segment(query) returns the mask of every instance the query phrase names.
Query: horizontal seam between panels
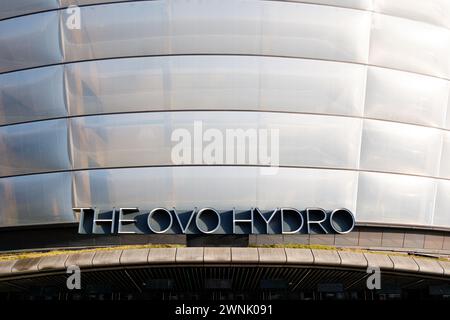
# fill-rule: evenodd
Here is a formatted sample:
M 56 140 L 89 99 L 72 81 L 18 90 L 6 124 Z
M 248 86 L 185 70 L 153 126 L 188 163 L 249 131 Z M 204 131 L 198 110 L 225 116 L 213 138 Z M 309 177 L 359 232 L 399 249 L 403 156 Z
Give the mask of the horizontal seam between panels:
M 323 3 L 315 3 L 311 1 L 279 0 L 258 0 L 260 1 L 280 3 L 289 3 L 310 5 L 336 8 L 341 9 L 354 10 L 364 12 L 368 12 L 391 17 L 402 19 L 415 22 L 421 23 L 439 28 L 450 30 L 450 28 L 445 26 L 429 22 L 422 20 L 416 20 L 402 16 L 386 13 L 380 11 L 376 11 L 372 9 L 364 9 L 340 5 L 327 4 Z M 25 13 L 7 17 L 0 19 L 0 22 L 33 15 L 50 12 L 57 11 L 62 11 L 70 7 L 67 6 L 60 6 L 60 7 L 51 9 L 47 9 Z M 124 0 L 122 1 L 107 1 L 100 3 L 95 3 L 75 5 L 75 6 L 80 7 L 91 7 L 105 5 L 110 5 L 128 3 L 132 4 L 133 3 L 156 1 L 159 0 L 136 0 L 128 1 Z
M 57 11 L 63 11 L 70 7 L 68 6 L 60 6 L 56 8 L 54 8 L 41 10 L 25 13 L 7 17 L 3 18 L 0 19 L 0 22 L 10 20 L 17 18 L 25 17 L 39 14 Z M 110 5 L 128 3 L 133 4 L 131 3 L 148 2 L 152 1 L 154 2 L 158 0 L 136 0 L 128 1 L 124 0 L 122 1 L 107 1 L 99 3 L 81 4 L 77 5 L 77 4 L 72 5 L 80 8 L 87 7 L 92 7 L 104 5 Z M 270 1 L 268 0 L 261 0 L 264 1 Z
M 195 56 L 219 56 L 228 57 L 232 56 L 241 57 L 252 57 L 275 58 L 306 60 L 318 61 L 336 63 L 348 64 L 369 67 L 373 67 L 407 73 L 441 80 L 450 81 L 450 78 L 441 77 L 418 72 L 410 71 L 397 68 L 378 65 L 358 62 L 351 61 L 327 59 L 323 58 L 306 57 L 298 56 L 278 55 L 254 54 L 245 53 L 247 54 L 229 53 L 177 53 L 175 54 L 161 54 L 139 55 L 108 57 L 89 59 L 69 61 L 60 62 L 18 69 L 2 72 L 0 72 L 0 76 L 13 73 L 18 72 L 62 65 L 64 66 L 72 64 L 93 62 L 100 61 L 147 58 L 156 57 L 177 57 L 184 56 L 188 57 Z
M 450 129 L 413 123 L 379 118 L 340 114 L 307 112 L 299 111 L 300 112 L 292 111 L 282 111 L 267 109 L 268 110 L 256 109 L 157 109 L 155 110 L 118 111 L 114 112 L 98 113 L 92 114 L 72 115 L 57 117 L 32 120 L 21 122 L 0 125 L 0 129 L 3 127 L 9 127 L 42 122 L 59 120 L 101 116 L 110 116 L 127 114 L 164 113 L 184 113 L 182 112 L 190 113 L 195 112 L 202 113 L 223 112 L 231 113 L 238 112 L 258 113 L 265 114 L 271 114 L 269 113 L 280 114 L 307 115 L 329 117 L 339 117 L 360 120 L 370 120 L 386 122 L 396 124 L 402 124 L 448 132 Z
M 282 165 L 276 166 L 264 165 L 242 164 L 184 164 L 180 165 L 166 164 L 161 164 L 159 165 L 144 165 L 126 166 L 94 167 L 88 168 L 66 169 L 50 171 L 46 171 L 3 176 L 0 177 L 0 179 L 4 179 L 17 177 L 41 175 L 45 174 L 78 172 L 87 171 L 104 170 L 127 169 L 157 168 L 164 168 L 209 167 L 231 167 L 254 168 L 275 168 L 298 169 L 323 170 L 334 171 L 347 171 L 361 173 L 367 173 L 390 174 L 395 175 L 415 177 L 427 179 L 450 181 L 450 178 L 439 177 L 408 173 L 363 169 L 359 169 L 339 167 L 306 166 L 296 166 Z

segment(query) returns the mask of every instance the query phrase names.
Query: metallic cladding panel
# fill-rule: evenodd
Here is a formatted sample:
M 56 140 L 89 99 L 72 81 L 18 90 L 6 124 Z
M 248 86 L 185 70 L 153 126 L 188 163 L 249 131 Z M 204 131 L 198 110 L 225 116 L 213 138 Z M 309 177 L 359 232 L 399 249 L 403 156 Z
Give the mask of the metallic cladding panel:
M 437 176 L 439 171 L 439 166 L 441 154 L 443 131 L 438 129 L 374 120 L 365 119 L 364 122 L 361 146 L 361 169 L 365 170 L 369 170 L 415 174 L 427 176 Z
M 449 91 L 449 95 L 448 99 L 447 108 L 446 120 L 445 127 L 446 129 L 450 129 L 450 112 L 448 110 L 450 107 L 450 89 Z
M 171 163 L 171 140 L 172 120 L 173 116 L 169 113 L 148 113 L 146 114 L 131 114 L 124 117 L 123 115 L 97 116 L 77 118 L 72 119 L 71 126 L 73 141 L 73 162 L 75 168 L 90 168 L 147 165 L 166 165 Z
M 293 0 L 293 2 L 300 2 L 316 4 L 323 5 L 337 6 L 340 7 L 351 8 L 365 10 L 371 10 L 372 6 L 372 2 L 377 0 Z M 284 0 L 279 0 L 282 1 L 286 1 Z
M 59 8 L 59 0 L 2 0 L 0 3 L 0 19 L 31 13 Z
M 446 0 L 429 0 L 425 1 L 421 0 L 373 0 L 373 10 L 386 14 L 405 18 L 417 21 L 421 21 L 439 26 L 450 28 L 450 3 Z
M 292 2 L 317 4 L 365 10 L 373 10 L 381 13 L 429 23 L 450 28 L 450 5 L 447 0 L 398 0 L 394 1 L 386 0 L 291 0 Z M 93 5 L 97 4 L 129 1 L 133 0 L 34 0 L 3 0 L 0 4 L 0 19 L 26 14 L 59 8 L 64 8 L 71 5 Z
M 233 56 L 201 56 L 152 57 L 98 61 L 70 64 L 66 68 L 68 102 L 70 107 L 70 114 L 75 115 L 107 113 L 129 111 L 138 111 L 198 109 L 215 110 L 225 109 L 322 113 L 362 116 L 365 87 L 366 67 L 358 65 L 314 60 L 265 57 Z
M 315 6 L 306 4 L 271 1 L 207 1 L 198 0 L 172 2 L 150 1 L 112 5 L 102 5 L 82 8 L 83 26 L 81 30 L 66 30 L 63 40 L 67 61 L 123 56 L 162 54 L 210 53 L 221 54 L 257 54 L 316 58 L 360 62 L 367 62 L 370 24 L 370 13 L 327 6 Z M 316 23 L 319 15 L 325 23 Z M 117 23 L 120 16 L 121 24 Z
M 47 10 L 50 10 L 58 8 L 64 8 L 71 5 L 91 5 L 107 3 L 134 1 L 132 0 L 3 0 L 0 4 L 0 19 Z M 372 0 L 290 0 L 294 2 L 302 2 L 327 5 L 359 9 L 371 9 Z M 431 6 L 424 6 L 425 9 Z
M 450 226 L 450 196 L 449 198 L 450 190 L 450 181 L 446 180 L 438 180 L 437 185 L 436 201 L 435 208 L 433 218 L 433 225 L 446 227 Z
M 227 208 L 257 206 L 263 208 L 317 206 L 327 208 L 346 207 L 355 212 L 358 222 L 450 227 L 449 203 L 450 153 L 449 133 L 439 128 L 450 129 L 449 95 L 450 61 L 450 4 L 443 0 L 381 0 L 241 1 L 198 0 L 163 1 L 49 0 L 5 0 L 0 5 L 0 19 L 12 18 L 0 21 L 0 126 L 0 226 L 75 221 L 71 206 L 96 206 L 108 209 L 114 206 L 176 206 L 182 208 L 209 206 Z M 285 166 L 272 175 L 262 175 L 260 168 L 252 166 L 171 166 L 172 129 L 191 128 L 200 119 L 205 128 L 280 129 L 280 164 Z M 66 13 L 64 9 L 33 14 L 29 13 L 67 7 L 71 4 L 90 5 L 81 8 L 82 29 L 73 31 L 65 27 Z M 62 117 L 58 120 L 33 121 Z
M 447 55 L 450 51 L 450 33 L 448 29 L 410 20 L 384 15 L 374 14 L 372 18 L 372 26 L 370 42 L 370 55 L 369 64 L 381 66 L 440 77 L 450 78 L 450 60 Z
M 80 30 L 74 30 L 64 29 L 63 44 L 66 54 L 66 61 L 128 56 L 147 55 L 166 54 L 169 46 L 168 35 L 169 24 L 167 18 L 168 14 L 167 10 L 168 2 L 162 1 L 145 1 L 133 3 L 120 3 L 113 5 L 104 5 L 81 7 L 81 14 L 83 26 Z M 61 15 L 62 24 L 67 17 Z
M 9 73 L 0 75 L 0 125 L 43 119 L 63 117 L 68 115 L 64 94 L 64 84 L 63 82 L 64 66 L 53 66 Z
M 447 103 L 449 91 L 449 81 L 433 77 L 426 76 L 384 68 L 373 67 L 369 67 L 367 74 L 367 84 L 364 113 L 366 117 L 431 126 L 444 128 L 446 119 Z
M 431 225 L 432 221 L 432 216 L 431 214 L 434 210 L 434 199 L 436 188 L 437 180 L 433 179 L 413 176 L 379 173 L 360 172 L 358 184 L 358 192 L 356 212 L 355 216 L 357 221 L 390 223 L 420 225 Z
M 309 57 L 320 59 L 366 63 L 368 58 L 368 48 L 370 29 L 370 14 L 364 11 L 325 6 L 317 6 L 292 3 L 288 5 L 278 2 L 267 1 L 263 6 L 262 25 L 262 53 L 269 55 L 282 55 L 304 57 Z M 317 20 L 318 15 L 322 18 Z
M 347 208 L 355 212 L 356 206 L 358 173 L 353 171 L 341 170 L 309 169 L 304 169 L 294 170 L 287 168 L 282 168 L 274 175 L 264 175 L 258 174 L 257 186 L 257 206 L 269 209 L 277 207 L 276 202 L 281 206 L 300 208 L 312 207 L 335 208 Z
M 176 207 L 182 209 L 191 209 L 195 201 L 195 206 L 207 207 L 247 209 L 256 205 L 262 209 L 272 209 L 279 206 L 301 207 L 318 205 L 331 208 L 338 207 L 346 207 L 353 211 L 356 202 L 355 193 L 357 173 L 344 171 L 288 168 L 280 168 L 276 175 L 260 176 L 259 168 L 251 167 L 215 167 L 199 166 L 197 167 L 170 167 L 94 170 L 75 172 L 75 205 L 79 207 L 93 204 L 99 208 L 109 209 L 113 206 L 130 206 L 144 208 L 152 208 L 152 206 Z M 301 181 L 309 187 L 302 187 Z
M 302 3 L 322 4 L 335 6 L 339 6 L 351 8 L 370 9 L 370 3 L 374 0 L 290 0 L 290 1 Z M 81 5 L 92 4 L 98 4 L 108 2 L 114 2 L 125 1 L 123 0 L 60 0 L 62 5 L 75 4 Z M 285 0 L 273 0 L 276 1 L 287 1 Z M 132 0 L 124 0 L 127 1 L 134 1 Z
M 341 7 L 371 10 L 373 0 L 289 0 L 289 1 L 301 3 L 319 4 L 326 5 Z M 99 4 L 109 2 L 114 2 L 125 1 L 123 0 L 60 0 L 62 6 L 66 6 L 72 4 L 82 5 L 93 4 Z M 287 1 L 285 0 L 273 0 L 276 1 Z M 127 1 L 134 1 L 132 0 L 124 0 Z
M 429 23 L 446 27 L 450 27 L 450 5 L 447 0 L 398 0 L 394 1 L 386 0 L 290 0 L 293 2 L 317 4 L 357 9 L 366 10 L 373 10 L 381 13 Z M 70 5 L 89 5 L 118 2 L 131 1 L 133 0 L 34 0 L 3 0 L 0 6 L 0 19 L 47 10 L 66 7 Z
M 72 212 L 71 179 L 71 172 L 68 173 L 56 173 L 5 178 L 0 179 L 0 203 L 2 203 L 0 210 L 0 225 L 5 226 L 24 225 L 50 223 L 73 222 L 75 217 Z
M 270 129 L 279 130 L 279 150 L 280 164 L 283 166 L 297 166 L 320 167 L 343 168 L 357 168 L 359 161 L 359 153 L 361 140 L 362 123 L 361 119 L 342 117 L 307 115 L 295 115 L 260 113 L 260 119 L 261 127 Z
M 248 112 L 179 112 L 175 113 L 149 113 L 139 114 L 98 116 L 75 118 L 71 120 L 71 127 L 73 146 L 73 164 L 76 169 L 88 168 L 154 165 L 173 165 L 171 158 L 172 147 L 177 143 L 171 141 L 172 130 L 185 129 L 194 132 L 194 121 L 201 121 L 203 130 L 218 129 L 225 137 L 227 129 L 279 129 L 279 157 L 281 166 L 310 166 L 354 168 L 358 166 L 361 129 L 361 120 L 352 118 L 296 114 L 279 114 Z M 258 165 L 257 159 L 250 164 L 247 157 L 241 165 L 249 164 Z M 201 164 L 195 157 L 191 157 L 193 164 Z M 225 164 L 225 156 L 223 158 L 218 164 Z M 332 140 L 327 138 L 333 136 Z
M 4 30 L 5 34 L 0 34 L 0 38 L 8 50 L 4 57 L 0 56 L 0 71 L 5 71 L 61 62 L 63 50 L 65 62 L 81 60 L 146 55 L 181 54 L 250 54 L 302 57 L 363 63 L 367 63 L 369 46 L 370 20 L 370 13 L 359 10 L 350 10 L 338 7 L 274 1 L 211 1 L 198 0 L 194 1 L 142 1 L 81 7 L 82 29 L 74 29 L 64 28 L 68 13 L 62 10 L 49 12 L 0 21 L 0 30 Z M 12 28 L 26 28 L 20 36 L 8 37 Z M 45 43 L 45 46 L 34 46 L 34 42 Z M 317 23 L 319 17 L 328 23 Z M 59 23 L 64 31 L 59 35 Z M 32 36 L 34 32 L 39 32 L 37 36 Z M 30 53 L 23 57 L 24 51 Z
M 30 173 L 66 170 L 71 168 L 69 159 L 67 129 L 67 119 L 54 120 L 38 122 L 9 126 L 0 127 L 0 166 L 0 176 L 6 176 Z
M 450 179 L 450 132 L 446 130 L 443 134 L 442 152 L 441 154 L 440 165 L 440 169 L 439 176 L 443 178 Z
M 59 21 L 59 11 L 52 11 L 39 14 L 36 14 L 0 21 L 0 41 L 1 45 L 0 56 L 0 72 L 5 72 L 20 69 L 58 63 L 63 61 L 62 49 L 60 44 Z
M 169 2 L 163 1 L 149 1 L 129 2 L 81 7 L 83 26 L 80 30 L 64 28 L 61 36 L 65 54 L 65 61 L 144 55 L 181 54 L 256 54 L 301 57 L 372 64 L 442 77 L 450 77 L 450 63 L 446 55 L 450 48 L 450 33 L 448 29 L 430 24 L 382 14 L 373 14 L 368 11 L 349 9 L 335 6 L 276 1 L 206 1 L 198 0 Z M 15 24 L 26 25 L 34 24 L 45 15 L 55 17 L 59 15 L 63 26 L 68 15 L 62 10 L 0 21 L 0 29 L 7 30 Z M 31 56 L 46 55 L 40 64 L 60 62 L 60 50 L 50 50 L 41 53 L 39 48 L 31 47 L 29 51 Z M 45 48 L 59 46 L 58 27 L 53 21 L 52 32 L 47 32 Z M 22 52 L 14 39 L 5 37 L 5 43 L 15 58 Z M 5 62 L 10 70 L 27 67 L 21 64 L 13 65 L 13 60 Z M 30 66 L 38 65 L 38 61 L 31 60 Z

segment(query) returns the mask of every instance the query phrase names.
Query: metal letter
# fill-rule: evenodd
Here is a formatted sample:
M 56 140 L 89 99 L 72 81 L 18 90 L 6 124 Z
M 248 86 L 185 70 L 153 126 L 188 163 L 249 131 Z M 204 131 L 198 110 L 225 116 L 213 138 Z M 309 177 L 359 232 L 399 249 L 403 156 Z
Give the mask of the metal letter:
M 164 233 L 171 229 L 173 221 L 172 215 L 169 210 L 168 210 L 164 208 L 156 208 L 151 211 L 150 212 L 147 219 L 147 223 L 150 230 L 155 233 L 159 234 Z M 154 213 L 160 210 L 166 212 L 168 215 L 170 219 L 170 222 L 166 229 L 159 231 L 153 229 L 151 225 L 151 219 Z
M 270 216 L 268 220 L 266 220 L 266 219 L 262 213 L 258 208 L 252 208 L 252 212 L 254 209 L 262 218 L 265 221 L 266 225 L 266 235 L 268 232 L 268 226 L 269 224 L 275 216 L 276 212 L 280 209 L 276 208 Z M 252 214 L 252 221 L 254 217 L 254 214 Z M 252 224 L 252 234 L 253 232 L 253 222 Z
M 302 214 L 298 210 L 291 208 L 282 208 L 280 209 L 281 215 L 281 226 L 282 234 L 293 234 L 298 232 L 302 229 L 304 222 L 304 220 Z M 289 211 L 293 211 L 297 213 L 301 219 L 301 223 L 298 229 L 293 231 L 285 231 L 284 228 L 284 212 L 285 210 Z
M 355 225 L 355 219 L 353 213 L 347 209 L 343 208 L 344 209 L 337 209 L 332 212 L 330 216 L 330 224 L 332 228 L 335 232 L 340 234 L 344 234 L 348 233 L 352 231 Z M 347 230 L 345 231 L 341 231 L 336 228 L 335 228 L 333 219 L 336 212 L 337 213 L 339 212 L 344 212 L 350 215 L 352 223 L 351 227 Z
M 253 235 L 254 231 L 253 214 L 253 208 L 250 210 L 251 214 L 251 218 L 249 219 L 236 219 L 236 212 L 234 207 L 233 210 L 233 234 L 236 234 L 236 229 L 235 231 L 236 223 L 251 223 L 251 232 Z
M 176 211 L 175 207 L 173 207 L 174 214 L 179 225 L 183 234 L 185 234 L 190 225 L 194 215 L 197 210 L 197 208 L 194 208 L 194 210 L 192 210 L 191 214 L 185 227 L 183 227 L 182 223 Z
M 129 223 L 134 223 L 137 221 L 134 219 L 122 219 L 123 217 L 127 212 L 123 212 L 126 211 L 131 211 L 133 212 L 138 211 L 140 210 L 136 207 L 137 208 L 121 208 L 119 209 L 118 228 L 118 233 L 121 234 L 134 234 L 137 232 L 133 231 L 122 231 L 122 222 Z
M 196 225 L 200 232 L 207 234 L 214 233 L 220 227 L 221 223 L 221 219 L 220 215 L 215 209 L 209 208 L 202 208 L 198 213 L 196 217 Z M 209 231 L 202 230 L 199 226 L 198 223 L 200 219 L 201 214 L 206 211 L 206 212 L 210 211 L 214 212 L 216 215 L 218 220 L 217 224 L 215 228 Z
M 310 234 L 310 224 L 318 224 L 327 235 L 328 233 L 328 232 L 322 225 L 322 223 L 326 220 L 327 216 L 327 215 L 324 209 L 320 208 L 308 208 L 306 209 L 307 221 L 307 233 Z M 311 221 L 310 219 L 309 212 L 312 211 L 319 211 L 323 213 L 323 219 L 321 220 L 315 220 Z
M 94 209 L 93 228 L 93 232 L 94 234 L 98 234 L 97 229 L 97 224 L 104 223 L 111 223 L 111 233 L 114 233 L 115 227 L 115 220 L 116 210 L 117 209 L 113 208 L 111 219 L 100 219 L 99 216 L 100 212 L 99 209 L 95 208 Z M 99 234 L 104 234 L 104 232 L 100 232 L 101 233 Z
M 85 230 L 82 229 L 85 224 L 86 217 L 85 214 L 85 210 L 94 210 L 93 208 L 89 207 L 83 207 L 81 208 L 72 208 L 72 209 L 75 213 L 79 211 L 80 213 L 79 219 L 79 224 L 78 233 L 81 234 L 85 232 L 85 231 Z M 89 230 L 85 233 L 92 233 L 93 231 L 94 230 Z

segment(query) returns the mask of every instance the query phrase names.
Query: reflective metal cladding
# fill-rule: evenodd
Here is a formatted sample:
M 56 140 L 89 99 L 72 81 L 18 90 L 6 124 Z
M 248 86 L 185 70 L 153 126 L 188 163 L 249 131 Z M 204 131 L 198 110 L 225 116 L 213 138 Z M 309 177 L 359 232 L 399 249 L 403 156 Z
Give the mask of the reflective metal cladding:
M 276 208 L 346 208 L 355 214 L 356 222 L 450 228 L 450 46 L 450 2 L 445 0 L 351 1 L 334 0 L 282 1 L 244 0 L 115 1 L 107 0 L 5 0 L 0 5 L 0 227 L 8 226 L 70 222 L 78 219 L 71 208 L 95 207 L 101 210 L 130 207 L 271 209 Z M 278 130 L 278 169 L 271 175 L 262 174 L 258 162 L 238 160 L 232 165 L 222 162 L 211 164 L 194 157 L 189 165 L 174 163 L 172 133 L 178 129 L 195 130 L 195 122 L 201 122 L 204 130 Z M 68 5 L 80 5 L 80 28 L 68 28 Z

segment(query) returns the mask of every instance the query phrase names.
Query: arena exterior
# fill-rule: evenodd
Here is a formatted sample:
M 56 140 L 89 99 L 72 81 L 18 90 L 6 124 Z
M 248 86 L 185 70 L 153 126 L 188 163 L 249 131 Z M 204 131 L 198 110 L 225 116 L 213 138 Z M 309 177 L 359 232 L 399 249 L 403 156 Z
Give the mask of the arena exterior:
M 181 298 L 264 298 L 321 299 L 332 298 L 381 299 L 412 297 L 450 298 L 450 2 L 446 0 L 315 0 L 301 1 L 225 0 L 121 1 L 107 0 L 2 0 L 0 10 L 0 250 L 14 258 L 0 260 L 0 298 L 35 298 L 76 299 L 83 296 L 122 299 L 145 297 L 162 299 Z M 249 133 L 231 149 L 215 149 L 213 160 L 205 155 L 213 132 L 217 138 L 229 131 Z M 65 287 L 66 269 L 74 264 L 82 268 L 84 291 L 70 291 Z M 260 147 L 264 137 L 269 137 L 268 157 L 235 156 L 234 149 Z M 366 288 L 369 267 L 381 268 L 384 286 L 377 291 Z M 180 140 L 184 133 L 193 133 L 191 151 L 178 153 Z M 23 259 L 13 255 L 19 251 L 50 251 Z M 57 248 L 73 251 L 55 254 Z

